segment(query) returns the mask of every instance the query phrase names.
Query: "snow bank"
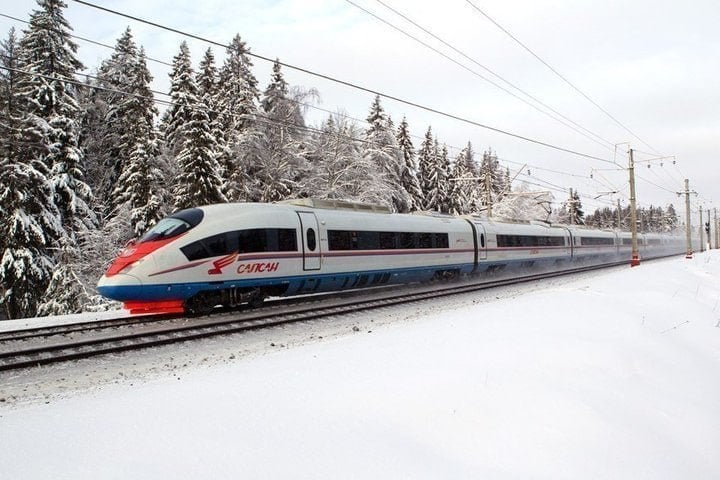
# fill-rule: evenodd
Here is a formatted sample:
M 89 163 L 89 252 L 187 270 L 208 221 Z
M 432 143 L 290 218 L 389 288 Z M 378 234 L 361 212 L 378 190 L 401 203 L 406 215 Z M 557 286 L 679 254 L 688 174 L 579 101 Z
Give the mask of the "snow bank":
M 189 368 L 179 377 L 159 376 L 132 386 L 125 382 L 43 403 L 0 405 L 0 477 L 32 479 L 159 478 L 326 478 L 659 479 L 720 479 L 720 349 L 720 253 L 713 251 L 688 260 L 676 259 L 584 277 L 560 285 L 554 283 L 526 294 L 473 305 L 473 300 L 440 313 L 434 307 L 443 301 L 405 309 L 431 311 L 406 321 L 377 325 L 363 317 L 360 331 L 229 361 L 209 368 Z

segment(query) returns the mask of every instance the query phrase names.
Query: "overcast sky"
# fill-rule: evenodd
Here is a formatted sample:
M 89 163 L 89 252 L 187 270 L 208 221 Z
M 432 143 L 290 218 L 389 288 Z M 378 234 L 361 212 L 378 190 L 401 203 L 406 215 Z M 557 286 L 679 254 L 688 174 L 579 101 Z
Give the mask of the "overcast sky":
M 563 200 L 569 187 L 581 192 L 586 212 L 619 198 L 624 205 L 628 199 L 627 143 L 638 152 L 638 204 L 685 206 L 674 192 L 682 190 L 684 177 L 700 195 L 692 200 L 694 207 L 720 207 L 720 112 L 720 28 L 720 2 L 712 0 L 471 0 L 476 5 L 632 132 L 633 136 L 541 63 L 464 0 L 381 0 L 472 59 L 466 58 L 392 12 L 376 0 L 351 0 L 466 66 L 470 71 L 367 14 L 346 0 L 221 1 L 217 0 L 96 0 L 98 4 L 225 44 L 238 32 L 253 52 L 495 128 L 606 160 L 595 160 L 555 150 L 435 114 L 390 99 L 382 102 L 396 123 L 406 115 L 413 135 L 423 136 L 429 124 L 453 154 L 470 140 L 478 153 L 491 146 L 514 174 L 527 163 L 517 179 L 532 182 L 533 189 L 552 189 L 557 200 Z M 78 36 L 113 45 L 128 24 L 149 57 L 170 63 L 185 37 L 67 0 L 66 16 Z M 374 95 L 286 68 L 285 77 L 291 84 L 319 90 L 318 107 L 333 111 L 340 109 L 355 118 L 364 119 Z M 598 137 L 593 141 L 478 77 L 485 76 L 533 104 L 537 104 L 478 65 L 486 67 Z M 94 70 L 111 51 L 78 40 L 80 57 L 89 71 Z M 0 6 L 0 13 L 27 19 L 36 2 L 23 0 Z M 168 91 L 167 65 L 150 62 L 157 90 Z M 256 58 L 254 71 L 263 89 L 269 80 L 270 64 Z M 188 38 L 195 65 L 210 44 Z M 310 122 L 319 122 L 326 113 L 310 109 Z M 26 26 L 0 17 L 1 28 Z M 645 162 L 659 153 L 677 158 Z M 225 54 L 219 47 L 212 47 L 220 64 Z

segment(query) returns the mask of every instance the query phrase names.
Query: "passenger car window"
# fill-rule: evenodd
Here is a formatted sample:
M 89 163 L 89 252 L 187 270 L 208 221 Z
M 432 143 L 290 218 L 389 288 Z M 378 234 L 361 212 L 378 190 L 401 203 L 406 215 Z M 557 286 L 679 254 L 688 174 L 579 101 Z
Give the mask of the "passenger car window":
M 306 232 L 307 246 L 308 250 L 311 251 L 315 251 L 317 245 L 316 244 L 316 237 L 315 230 L 311 228 L 308 228 Z

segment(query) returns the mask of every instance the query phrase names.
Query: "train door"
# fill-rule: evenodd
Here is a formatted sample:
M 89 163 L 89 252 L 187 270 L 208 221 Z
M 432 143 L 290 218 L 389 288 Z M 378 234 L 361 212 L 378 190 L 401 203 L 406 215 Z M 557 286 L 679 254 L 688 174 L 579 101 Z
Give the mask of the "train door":
M 474 223 L 477 230 L 477 236 L 478 240 L 477 244 L 478 252 L 478 260 L 487 260 L 487 236 L 483 225 L 479 223 Z
M 317 218 L 314 213 L 308 212 L 297 212 L 300 219 L 301 229 L 303 256 L 303 270 L 319 270 L 321 262 L 320 251 L 320 238 Z

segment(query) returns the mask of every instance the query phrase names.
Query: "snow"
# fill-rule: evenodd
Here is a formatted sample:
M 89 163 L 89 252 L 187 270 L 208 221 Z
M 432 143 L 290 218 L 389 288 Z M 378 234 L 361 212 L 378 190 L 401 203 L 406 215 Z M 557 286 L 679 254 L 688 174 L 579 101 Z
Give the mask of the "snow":
M 679 258 L 481 293 L 239 335 L 0 376 L 0 478 L 46 479 L 155 478 L 317 478 L 668 479 L 720 479 L 720 300 L 720 252 L 712 250 L 689 260 Z
M 105 320 L 124 317 L 129 315 L 129 311 L 122 309 L 88 313 L 73 314 L 61 315 L 54 315 L 42 317 L 0 321 L 0 333 L 4 332 L 31 328 L 35 328 L 58 325 L 62 325 Z

